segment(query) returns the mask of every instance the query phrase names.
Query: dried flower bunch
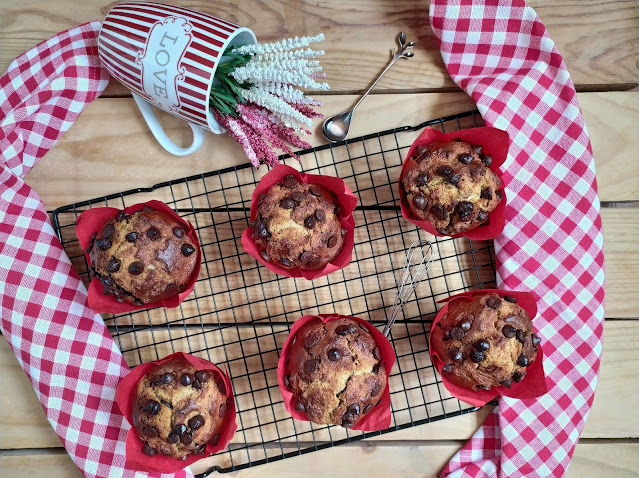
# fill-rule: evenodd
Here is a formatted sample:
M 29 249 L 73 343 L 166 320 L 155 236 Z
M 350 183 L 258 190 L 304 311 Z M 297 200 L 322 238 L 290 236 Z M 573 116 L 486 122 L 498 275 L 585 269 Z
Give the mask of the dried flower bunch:
M 323 33 L 312 37 L 288 39 L 273 43 L 249 45 L 229 48 L 224 55 L 228 59 L 218 66 L 215 76 L 217 80 L 211 90 L 209 104 L 218 121 L 243 148 L 249 161 L 257 168 L 262 162 L 272 167 L 280 162 L 274 147 L 297 158 L 289 145 L 299 148 L 307 148 L 311 145 L 299 138 L 312 133 L 307 129 L 313 126 L 313 119 L 324 116 L 313 110 L 312 106 L 321 106 L 321 102 L 305 95 L 299 88 L 318 90 L 329 90 L 329 83 L 316 81 L 326 77 L 316 57 L 323 55 L 325 51 L 309 49 L 309 44 L 324 40 Z

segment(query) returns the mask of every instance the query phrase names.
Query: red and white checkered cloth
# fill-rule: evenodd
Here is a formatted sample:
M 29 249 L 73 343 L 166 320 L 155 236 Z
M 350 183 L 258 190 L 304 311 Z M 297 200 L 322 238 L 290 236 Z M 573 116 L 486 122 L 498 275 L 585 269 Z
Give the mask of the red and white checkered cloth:
M 100 65 L 97 54 L 97 34 L 101 23 L 92 22 L 67 30 L 44 42 L 17 58 L 0 79 L 0 305 L 1 329 L 31 381 L 49 420 L 71 457 L 86 476 L 112 477 L 147 476 L 124 469 L 125 440 L 129 426 L 117 409 L 114 400 L 116 385 L 128 371 L 128 367 L 100 317 L 86 306 L 86 290 L 57 239 L 41 200 L 22 178 L 68 129 L 89 102 L 98 97 L 108 83 L 108 74 Z M 190 472 L 180 472 L 175 476 L 184 477 L 192 476 Z
M 499 405 L 473 437 L 453 458 L 441 475 L 453 477 L 478 476 L 564 476 L 593 401 L 601 355 L 604 314 L 603 240 L 592 151 L 573 85 L 563 60 L 536 13 L 521 0 L 505 1 L 455 1 L 431 0 L 430 15 L 432 27 L 439 41 L 442 56 L 452 79 L 474 99 L 486 123 L 509 132 L 512 142 L 507 160 L 503 167 L 507 188 L 506 227 L 495 243 L 500 285 L 506 289 L 532 291 L 539 298 L 536 325 L 544 342 L 544 368 L 549 381 L 549 393 L 536 399 L 524 400 L 501 398 Z

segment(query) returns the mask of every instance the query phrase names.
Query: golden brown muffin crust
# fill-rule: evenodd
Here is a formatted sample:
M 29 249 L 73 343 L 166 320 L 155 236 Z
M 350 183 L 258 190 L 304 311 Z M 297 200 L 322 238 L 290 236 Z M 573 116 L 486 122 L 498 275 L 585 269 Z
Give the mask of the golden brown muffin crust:
M 259 198 L 256 220 L 253 224 L 255 242 L 259 247 L 262 258 L 267 261 L 275 262 L 288 269 L 300 267 L 308 270 L 321 269 L 337 257 L 343 248 L 346 230 L 340 226 L 341 208 L 334 194 L 322 185 L 299 183 L 293 175 L 287 175 L 282 182 L 276 184 Z
M 497 293 L 474 294 L 474 300 L 470 302 L 462 300 L 453 301 L 444 317 L 432 330 L 431 345 L 436 353 L 445 364 L 442 371 L 450 380 L 459 385 L 472 390 L 485 389 L 501 385 L 511 388 L 512 382 L 519 382 L 525 375 L 526 369 L 535 359 L 540 338 L 533 331 L 532 323 L 526 311 L 517 304 L 515 298 L 508 296 L 501 298 Z
M 310 421 L 319 424 L 337 424 L 346 427 L 352 426 L 375 406 L 380 400 L 387 381 L 386 371 L 382 361 L 380 349 L 370 332 L 364 325 L 346 317 L 325 323 L 317 318 L 305 324 L 296 334 L 289 348 L 288 356 L 289 362 L 286 366 L 285 385 L 295 395 L 294 402 L 297 411 L 305 412 Z
M 447 143 L 434 143 L 427 146 L 417 146 L 407 164 L 403 178 L 403 184 L 408 204 L 412 212 L 420 219 L 429 221 L 442 234 L 458 234 L 475 228 L 488 219 L 488 215 L 494 210 L 503 197 L 500 178 L 489 168 L 493 158 L 482 153 L 482 147 L 457 140 Z
M 134 426 L 145 445 L 143 452 L 151 456 L 159 453 L 179 459 L 184 458 L 188 454 L 202 454 L 208 442 L 219 441 L 221 428 L 227 409 L 226 387 L 220 376 L 214 371 L 198 370 L 185 359 L 173 359 L 151 369 L 138 384 L 132 413 Z
M 103 290 L 106 295 L 114 295 L 119 302 L 127 301 L 139 305 L 155 302 L 176 295 L 185 289 L 197 264 L 197 248 L 187 235 L 182 225 L 174 218 L 162 211 L 153 210 L 148 207 L 131 215 L 119 211 L 115 218 L 109 219 L 91 243 L 88 249 L 93 270 L 104 286 Z

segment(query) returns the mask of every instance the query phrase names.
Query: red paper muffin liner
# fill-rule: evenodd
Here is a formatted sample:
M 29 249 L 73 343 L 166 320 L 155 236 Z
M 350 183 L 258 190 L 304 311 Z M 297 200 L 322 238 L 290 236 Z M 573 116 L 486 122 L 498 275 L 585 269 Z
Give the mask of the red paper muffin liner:
M 317 184 L 325 187 L 335 194 L 342 210 L 341 225 L 347 230 L 343 248 L 339 255 L 322 269 L 312 270 L 304 270 L 300 268 L 288 269 L 277 264 L 263 259 L 260 254 L 260 249 L 253 238 L 253 228 L 249 226 L 242 235 L 242 244 L 246 252 L 270 270 L 278 274 L 290 277 L 303 277 L 309 281 L 319 277 L 324 276 L 343 268 L 351 263 L 354 244 L 354 231 L 355 225 L 353 214 L 358 200 L 344 181 L 336 177 L 301 173 L 289 166 L 280 164 L 274 168 L 261 179 L 252 195 L 250 220 L 255 221 L 257 215 L 258 197 L 261 193 L 268 191 L 275 184 L 282 181 L 286 175 L 293 174 L 301 183 L 312 184 Z
M 424 130 L 412 144 L 405 158 L 399 180 L 400 203 L 402 216 L 417 226 L 438 237 L 466 237 L 473 240 L 484 240 L 496 238 L 503 230 L 505 222 L 506 195 L 504 189 L 505 185 L 499 167 L 506 161 L 509 145 L 509 137 L 506 132 L 492 127 L 481 127 L 445 133 L 429 127 Z M 454 235 L 441 235 L 429 221 L 418 218 L 411 210 L 405 195 L 403 184 L 404 172 L 409 159 L 412 155 L 415 148 L 420 145 L 427 145 L 438 142 L 450 142 L 460 137 L 461 140 L 470 144 L 483 145 L 483 152 L 491 155 L 493 159 L 490 169 L 500 178 L 504 195 L 494 211 L 490 213 L 486 222 L 472 230 Z
M 141 210 L 146 206 L 155 210 L 167 212 L 182 225 L 187 235 L 196 246 L 197 258 L 197 265 L 185 290 L 177 295 L 155 302 L 138 306 L 128 302 L 117 302 L 113 296 L 107 296 L 103 294 L 103 286 L 95 276 L 88 287 L 88 305 L 95 313 L 121 313 L 159 307 L 175 308 L 193 291 L 199 274 L 201 262 L 201 255 L 197 233 L 191 224 L 182 218 L 164 203 L 156 200 L 150 201 L 133 205 L 125 208 L 121 211 L 130 214 Z M 105 222 L 116 215 L 120 210 L 115 208 L 107 207 L 100 207 L 87 210 L 79 215 L 76 221 L 76 233 L 83 251 L 88 247 L 92 234 L 100 232 Z M 91 264 L 89 255 L 85 253 L 87 264 Z
M 481 407 L 498 396 L 503 396 L 520 399 L 529 399 L 544 395 L 548 390 L 543 365 L 543 342 L 539 344 L 536 357 L 530 366 L 526 368 L 526 376 L 518 383 L 513 382 L 510 389 L 504 386 L 494 387 L 489 390 L 481 390 L 473 391 L 458 385 L 454 383 L 442 374 L 442 369 L 446 362 L 440 358 L 434 350 L 430 342 L 430 338 L 434 329 L 446 313 L 451 302 L 457 300 L 472 301 L 475 294 L 496 293 L 501 297 L 508 296 L 513 297 L 517 300 L 517 304 L 525 310 L 533 321 L 537 313 L 537 306 L 533 295 L 528 292 L 507 291 L 498 289 L 484 289 L 475 291 L 466 292 L 438 301 L 438 303 L 446 303 L 440 310 L 433 321 L 429 338 L 429 347 L 432 363 L 439 373 L 446 389 L 457 398 L 476 407 Z
M 278 363 L 278 382 L 286 410 L 297 420 L 310 421 L 304 413 L 295 410 L 295 403 L 294 394 L 284 386 L 284 378 L 286 371 L 285 363 L 291 340 L 302 326 L 311 320 L 318 318 L 325 323 L 342 318 L 348 318 L 365 325 L 372 335 L 382 354 L 382 361 L 386 369 L 387 376 L 385 388 L 379 403 L 350 429 L 366 431 L 374 431 L 389 428 L 391 421 L 390 394 L 388 378 L 395 361 L 395 353 L 393 347 L 383 334 L 376 329 L 372 324 L 360 318 L 334 314 L 320 314 L 301 317 L 295 321 L 285 342 Z
M 216 365 L 206 360 L 181 352 L 177 352 L 157 361 L 145 363 L 135 367 L 119 382 L 116 392 L 115 400 L 122 414 L 131 425 L 127 435 L 126 444 L 126 467 L 133 470 L 151 472 L 174 473 L 192 464 L 200 459 L 208 457 L 226 448 L 237 430 L 235 401 L 233 396 L 231 382 L 227 375 Z M 144 445 L 133 425 L 132 411 L 135 400 L 135 395 L 137 384 L 150 369 L 167 361 L 181 358 L 185 359 L 198 370 L 208 370 L 218 374 L 224 381 L 227 393 L 227 410 L 220 433 L 220 442 L 216 445 L 207 444 L 205 451 L 202 455 L 187 455 L 186 460 L 180 460 L 157 453 L 153 456 L 148 456 L 142 452 Z

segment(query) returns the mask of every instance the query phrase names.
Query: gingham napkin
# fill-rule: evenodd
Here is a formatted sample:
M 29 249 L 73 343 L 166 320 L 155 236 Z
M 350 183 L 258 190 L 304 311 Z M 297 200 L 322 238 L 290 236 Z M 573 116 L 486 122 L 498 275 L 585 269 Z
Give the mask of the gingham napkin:
M 86 290 L 57 239 L 41 200 L 22 178 L 69 128 L 87 104 L 99 96 L 108 83 L 108 75 L 99 64 L 96 39 L 101 23 L 92 22 L 67 30 L 44 42 L 17 58 L 0 79 L 0 298 L 1 330 L 31 381 L 49 420 L 71 457 L 87 477 L 134 477 L 133 472 L 124 469 L 125 440 L 129 426 L 114 404 L 115 391 L 120 378 L 128 372 L 128 367 L 100 317 L 86 307 Z M 190 472 L 180 472 L 174 476 L 191 477 Z
M 527 400 L 501 399 L 499 405 L 468 443 L 453 458 L 441 475 L 453 477 L 478 476 L 563 476 L 592 404 L 600 362 L 604 315 L 603 241 L 592 151 L 573 85 L 563 60 L 536 13 L 522 1 L 455 1 L 431 0 L 430 15 L 432 27 L 439 40 L 442 56 L 452 79 L 474 99 L 486 123 L 509 132 L 512 142 L 507 160 L 503 167 L 507 188 L 506 227 L 495 243 L 500 285 L 507 289 L 531 291 L 539 298 L 537 326 L 544 343 L 544 368 L 549 381 L 549 393 L 536 399 Z

